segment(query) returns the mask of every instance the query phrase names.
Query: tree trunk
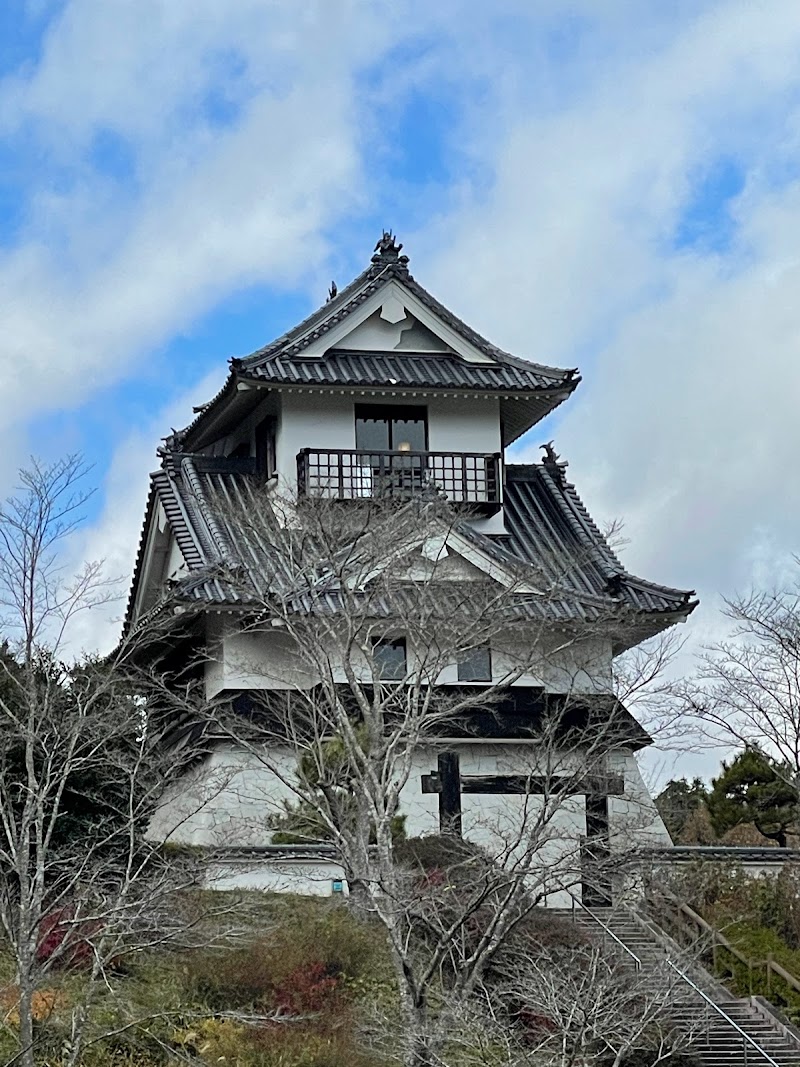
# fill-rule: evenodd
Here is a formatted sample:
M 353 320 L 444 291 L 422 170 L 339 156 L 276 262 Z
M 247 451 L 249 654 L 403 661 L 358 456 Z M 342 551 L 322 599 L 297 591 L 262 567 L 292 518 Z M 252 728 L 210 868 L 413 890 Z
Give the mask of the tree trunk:
M 33 995 L 34 991 L 26 976 L 20 976 L 19 991 L 19 1031 L 20 1053 L 18 1060 L 21 1067 L 35 1067 L 34 1050 L 33 1015 Z

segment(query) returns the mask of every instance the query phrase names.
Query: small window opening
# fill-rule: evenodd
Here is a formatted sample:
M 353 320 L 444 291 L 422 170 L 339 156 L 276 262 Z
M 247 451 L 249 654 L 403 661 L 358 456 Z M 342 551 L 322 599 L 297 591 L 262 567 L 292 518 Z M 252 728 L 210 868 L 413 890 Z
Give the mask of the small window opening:
M 406 642 L 405 637 L 387 640 L 378 640 L 374 642 L 372 652 L 375 672 L 380 679 L 386 681 L 402 681 L 407 675 L 407 663 Z
M 276 420 L 272 417 L 267 417 L 257 424 L 254 434 L 255 444 L 256 469 L 259 474 L 266 478 L 273 476 L 276 471 Z
M 427 408 L 423 406 L 388 406 L 355 404 L 355 431 L 356 449 L 368 451 L 379 451 L 424 452 L 427 448 Z
M 458 680 L 465 682 L 492 681 L 492 670 L 491 651 L 489 645 L 474 648 L 463 654 L 458 663 Z

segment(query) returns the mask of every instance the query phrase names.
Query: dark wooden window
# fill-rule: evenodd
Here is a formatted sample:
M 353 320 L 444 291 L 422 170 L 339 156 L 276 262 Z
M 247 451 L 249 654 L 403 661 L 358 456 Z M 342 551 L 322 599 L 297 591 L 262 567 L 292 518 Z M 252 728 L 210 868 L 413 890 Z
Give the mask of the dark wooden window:
M 383 681 L 400 681 L 406 677 L 407 665 L 406 642 L 405 638 L 375 640 L 372 651 L 374 666 L 377 674 Z
M 427 408 L 423 406 L 408 406 L 368 405 L 356 404 L 355 409 L 356 430 L 355 435 L 357 449 L 368 451 L 402 451 L 423 452 L 427 450 Z
M 228 459 L 240 459 L 249 458 L 251 455 L 251 448 L 249 440 L 240 443 L 233 451 L 228 454 Z
M 274 417 L 267 417 L 256 425 L 254 434 L 255 444 L 256 469 L 258 473 L 267 478 L 275 474 L 276 470 L 276 421 Z
M 608 797 L 604 794 L 594 793 L 587 793 L 586 798 L 586 829 L 587 837 L 592 841 L 606 842 L 609 830 Z
M 477 647 L 463 654 L 458 663 L 458 680 L 464 682 L 492 681 L 492 667 L 491 650 L 489 645 Z

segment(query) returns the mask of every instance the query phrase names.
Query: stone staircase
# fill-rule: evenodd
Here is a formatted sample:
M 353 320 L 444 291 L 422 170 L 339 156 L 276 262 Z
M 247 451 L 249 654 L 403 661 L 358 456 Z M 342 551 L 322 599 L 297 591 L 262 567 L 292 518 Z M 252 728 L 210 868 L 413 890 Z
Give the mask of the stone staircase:
M 574 912 L 561 912 L 574 918 L 590 937 L 617 954 L 623 962 L 641 973 L 642 986 L 670 982 L 671 1015 L 678 1028 L 691 1035 L 692 1050 L 706 1067 L 800 1067 L 800 1039 L 765 1008 L 752 998 L 736 998 L 696 962 L 687 962 L 685 953 L 659 928 L 638 913 L 622 908 L 598 908 L 590 911 L 577 904 Z

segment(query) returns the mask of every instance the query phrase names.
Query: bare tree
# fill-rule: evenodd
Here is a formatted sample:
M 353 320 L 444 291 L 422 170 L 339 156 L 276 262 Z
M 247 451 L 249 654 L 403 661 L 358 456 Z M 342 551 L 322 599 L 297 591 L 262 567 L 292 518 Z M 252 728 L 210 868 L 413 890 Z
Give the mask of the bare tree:
M 73 1006 L 63 1063 L 79 1063 L 93 996 L 100 987 L 111 989 L 110 972 L 126 957 L 187 932 L 186 920 L 175 906 L 174 890 L 195 883 L 195 875 L 187 861 L 167 858 L 161 846 L 145 839 L 144 830 L 166 784 L 180 773 L 191 753 L 188 745 L 176 751 L 167 701 L 174 706 L 176 688 L 167 689 L 154 669 L 142 670 L 143 642 L 157 639 L 154 634 L 130 636 L 104 661 L 85 658 L 70 664 L 61 661 L 62 645 L 69 620 L 114 595 L 98 564 L 89 564 L 75 577 L 62 568 L 63 541 L 75 529 L 88 496 L 81 487 L 87 469 L 73 456 L 50 466 L 35 465 L 21 476 L 21 489 L 0 508 L 0 602 L 5 610 L 5 642 L 0 649 L 0 933 L 15 963 L 19 1051 L 14 1061 L 29 1067 L 37 1063 L 36 993 L 52 981 L 58 968 L 80 966 L 84 975 L 82 998 Z M 191 706 L 191 684 L 181 694 L 179 713 L 185 717 Z
M 611 690 L 611 650 L 641 640 L 641 621 L 596 596 L 586 595 L 572 612 L 576 596 L 567 576 L 587 560 L 553 554 L 534 568 L 500 550 L 479 566 L 468 531 L 447 506 L 437 499 L 389 504 L 369 500 L 352 507 L 321 500 L 287 504 L 245 487 L 237 500 L 227 494 L 215 500 L 213 521 L 225 525 L 238 553 L 213 577 L 242 608 L 235 631 L 219 632 L 209 651 L 214 667 L 246 680 L 250 698 L 227 717 L 217 708 L 214 728 L 268 774 L 261 801 L 267 806 L 277 793 L 294 798 L 337 849 L 355 900 L 381 927 L 389 940 L 401 1002 L 404 1062 L 413 1067 L 435 1064 L 457 1007 L 473 999 L 491 963 L 519 923 L 547 894 L 586 879 L 590 859 L 599 885 L 607 883 L 620 859 L 606 830 L 591 831 L 582 849 L 575 828 L 577 797 L 603 788 L 613 774 L 614 757 L 629 750 L 637 728 Z M 430 759 L 460 740 L 474 741 L 494 728 L 519 743 L 509 748 L 505 784 L 514 795 L 513 818 L 487 817 L 474 827 L 483 848 L 448 864 L 435 889 L 397 854 L 396 827 L 412 779 Z M 503 707 L 515 683 L 528 679 L 559 693 L 520 720 Z M 454 668 L 491 645 L 495 670 L 480 687 L 458 686 Z M 457 840 L 463 818 L 454 797 L 446 797 L 441 763 L 437 779 L 443 833 Z M 614 829 L 628 847 L 644 815 L 632 802 Z M 457 872 L 465 873 L 457 893 L 448 891 Z M 450 784 L 461 794 L 457 768 Z
M 733 623 L 731 637 L 707 647 L 702 654 L 697 678 L 681 688 L 683 708 L 692 715 L 705 739 L 712 744 L 760 750 L 773 760 L 788 782 L 800 792 L 800 591 L 795 588 L 750 593 L 725 600 L 724 614 Z
M 691 1048 L 696 1037 L 695 1028 L 683 1021 L 678 1025 L 674 1017 L 676 1003 L 684 997 L 679 976 L 667 965 L 650 969 L 645 980 L 615 956 L 590 943 L 566 946 L 552 943 L 544 947 L 521 938 L 507 950 L 493 988 L 486 993 L 492 1016 L 496 1018 L 499 1006 L 507 1017 L 516 1017 L 519 1026 L 509 1042 L 509 1061 L 519 1065 L 546 1063 L 555 1067 L 581 1067 L 585 1064 L 603 1063 L 606 1067 L 620 1067 L 632 1053 L 647 1053 L 647 1062 L 654 1067 Z

